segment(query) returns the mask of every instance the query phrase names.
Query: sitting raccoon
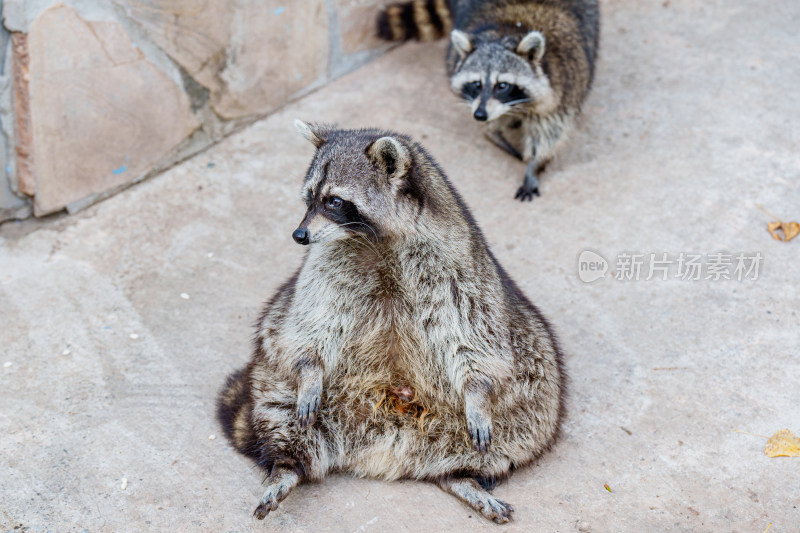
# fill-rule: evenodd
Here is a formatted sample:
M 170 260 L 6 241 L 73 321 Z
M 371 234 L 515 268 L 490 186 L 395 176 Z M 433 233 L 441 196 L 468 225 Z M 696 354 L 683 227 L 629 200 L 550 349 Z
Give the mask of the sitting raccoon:
M 296 122 L 298 128 L 317 148 L 301 190 L 307 212 L 292 238 L 309 249 L 300 269 L 280 287 L 264 309 L 258 324 L 253 356 L 246 368 L 230 377 L 218 400 L 218 415 L 226 435 L 238 451 L 252 458 L 266 472 L 266 490 L 254 513 L 261 520 L 302 480 L 320 480 L 333 470 L 386 480 L 413 479 L 434 482 L 491 520 L 507 522 L 514 508 L 491 495 L 490 489 L 514 469 L 532 461 L 553 443 L 561 419 L 564 379 L 558 346 L 548 323 L 496 262 L 473 218 L 443 172 L 422 147 L 405 136 L 373 129 L 348 131 Z
M 596 0 L 454 0 L 452 14 L 447 0 L 415 0 L 411 2 L 389 5 L 378 18 L 378 35 L 388 40 L 433 39 L 449 32 L 451 40 L 447 55 L 447 68 L 452 90 L 470 104 L 471 113 L 476 120 L 487 123 L 487 137 L 498 146 L 526 163 L 524 178 L 515 198 L 525 201 L 539 195 L 539 175 L 571 132 L 592 83 L 599 33 L 599 12 Z

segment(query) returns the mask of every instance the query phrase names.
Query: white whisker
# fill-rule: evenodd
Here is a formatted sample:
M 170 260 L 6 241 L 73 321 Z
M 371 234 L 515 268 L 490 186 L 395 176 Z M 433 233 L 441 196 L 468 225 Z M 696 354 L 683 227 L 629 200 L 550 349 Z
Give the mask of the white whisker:
M 524 99 L 520 99 L 513 101 L 509 102 L 505 102 L 505 105 L 510 106 L 517 105 L 515 104 L 523 103 L 531 101 L 531 98 L 522 98 Z
M 378 239 L 377 234 L 373 228 L 367 224 L 359 221 L 355 221 L 341 224 L 339 225 L 342 227 L 350 225 L 360 225 L 365 227 L 371 231 L 377 243 Z M 380 253 L 375 245 L 371 242 L 362 234 L 356 233 L 355 236 L 360 237 L 367 246 L 378 255 L 380 255 Z M 360 242 L 357 239 L 356 242 Z

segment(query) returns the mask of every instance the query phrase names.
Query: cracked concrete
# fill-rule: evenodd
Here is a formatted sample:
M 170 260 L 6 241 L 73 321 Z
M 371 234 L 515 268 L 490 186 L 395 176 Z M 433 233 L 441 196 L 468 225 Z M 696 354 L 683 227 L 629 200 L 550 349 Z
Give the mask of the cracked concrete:
M 480 130 L 448 90 L 443 67 L 443 44 L 407 44 L 159 176 L 76 215 L 0 225 L 0 495 L 0 525 L 9 530 L 21 524 L 33 530 L 194 531 L 489 531 L 765 531 L 795 531 L 800 521 L 796 458 L 766 458 L 761 437 L 784 427 L 800 433 L 798 240 L 786 244 L 770 239 L 759 203 L 786 221 L 800 217 L 800 103 L 796 29 L 800 20 L 797 3 L 781 0 L 766 10 L 755 0 L 729 4 L 674 0 L 643 5 L 605 2 L 601 55 L 595 87 L 573 142 L 542 178 L 542 197 L 527 205 L 511 200 L 524 168 L 483 139 Z M 496 489 L 496 494 L 516 507 L 515 521 L 505 527 L 490 524 L 432 485 L 413 482 L 387 483 L 339 475 L 297 489 L 262 523 L 250 518 L 261 491 L 259 473 L 226 444 L 214 419 L 214 398 L 226 375 L 248 359 L 252 324 L 261 304 L 300 262 L 303 251 L 289 236 L 304 213 L 298 190 L 312 149 L 291 130 L 294 117 L 358 126 L 380 126 L 411 133 L 438 159 L 473 210 L 499 260 L 552 321 L 561 338 L 572 385 L 563 436 L 552 451 Z M 614 262 L 620 252 L 663 253 L 761 252 L 763 259 L 758 279 L 741 281 L 620 281 L 608 278 L 585 285 L 577 275 L 577 257 L 588 247 Z

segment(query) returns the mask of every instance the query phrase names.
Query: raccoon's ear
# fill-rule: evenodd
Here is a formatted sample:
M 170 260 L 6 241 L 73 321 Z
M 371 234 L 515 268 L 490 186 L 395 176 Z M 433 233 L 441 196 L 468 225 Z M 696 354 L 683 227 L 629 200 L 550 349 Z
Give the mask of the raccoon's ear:
M 456 51 L 461 57 L 465 57 L 467 55 L 474 49 L 470 38 L 464 31 L 453 29 L 450 36 L 452 45 Z
M 394 137 L 382 137 L 377 140 L 367 147 L 365 153 L 372 162 L 382 169 L 391 177 L 404 175 L 408 171 L 411 161 L 410 150 Z
M 523 37 L 516 49 L 517 53 L 524 55 L 528 55 L 531 59 L 535 59 L 536 62 L 540 61 L 545 51 L 545 37 L 541 32 L 534 30 Z
M 327 135 L 324 129 L 318 125 L 310 124 L 296 118 L 294 125 L 298 133 L 318 148 L 324 144 L 327 139 Z

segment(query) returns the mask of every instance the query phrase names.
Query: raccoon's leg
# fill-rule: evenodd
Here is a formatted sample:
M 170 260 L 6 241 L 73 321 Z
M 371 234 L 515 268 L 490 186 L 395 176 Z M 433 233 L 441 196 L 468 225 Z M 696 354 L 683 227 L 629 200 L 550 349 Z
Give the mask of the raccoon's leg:
M 523 138 L 524 148 L 523 160 L 526 162 L 526 168 L 522 184 L 516 193 L 515 198 L 521 201 L 532 201 L 534 195 L 539 196 L 539 183 L 537 175 L 541 161 L 538 160 L 539 151 L 537 148 L 537 138 L 528 132 Z
M 523 160 L 527 163 L 523 183 L 514 198 L 531 201 L 534 195 L 539 196 L 539 188 L 538 175 L 543 172 L 546 165 L 551 161 L 559 147 L 565 142 L 573 128 L 573 119 L 570 115 L 560 114 L 553 114 L 527 123 L 523 143 Z
M 484 454 L 488 450 L 492 442 L 492 423 L 489 411 L 489 400 L 486 394 L 483 394 L 479 387 L 469 387 L 465 393 L 465 411 L 468 429 L 473 441 L 474 448 L 478 451 Z
M 514 510 L 511 505 L 493 496 L 478 483 L 475 479 L 467 477 L 452 477 L 446 476 L 439 479 L 437 483 L 442 489 L 452 494 L 487 518 L 499 523 L 506 523 L 512 518 L 512 514 Z
M 281 466 L 275 466 L 272 471 L 266 482 L 267 487 L 260 501 L 253 514 L 257 519 L 262 520 L 268 515 L 270 511 L 277 509 L 278 505 L 301 480 L 300 475 L 292 469 Z
M 534 195 L 536 196 L 540 196 L 537 172 L 540 168 L 535 159 L 531 159 L 527 163 L 523 182 L 516 194 L 515 198 L 521 201 L 532 201 Z
M 499 385 L 511 377 L 513 362 L 508 350 L 499 349 L 500 356 L 497 352 L 493 357 L 489 358 L 467 349 L 459 349 L 456 356 L 457 361 L 456 370 L 452 377 L 454 389 L 461 392 L 464 403 L 464 409 L 468 430 L 473 441 L 474 448 L 483 454 L 488 451 L 492 442 L 492 426 L 491 413 L 493 397 L 497 394 Z
M 261 520 L 278 505 L 296 485 L 308 479 L 323 479 L 330 467 L 327 433 L 319 419 L 311 426 L 321 405 L 320 396 L 322 385 L 321 371 L 318 366 L 310 363 L 294 366 L 294 376 L 279 367 L 273 360 L 265 359 L 258 362 L 252 372 L 252 401 L 249 419 L 254 437 L 253 443 L 255 460 L 268 474 L 265 484 L 266 489 L 253 514 Z
M 323 372 L 322 366 L 307 357 L 303 357 L 294 365 L 298 372 L 297 401 L 297 409 L 296 414 L 299 422 L 302 427 L 312 426 L 316 420 L 317 413 L 320 409 L 321 403 Z
M 257 518 L 262 519 L 278 507 L 278 505 L 296 485 L 308 479 L 322 479 L 330 467 L 328 445 L 324 431 L 315 427 L 304 427 L 297 418 L 295 409 L 290 404 L 291 393 L 287 390 L 288 394 L 272 395 L 262 400 L 256 400 L 252 415 L 254 432 L 257 436 L 258 456 L 255 461 L 269 473 L 264 483 L 266 489 L 254 512 Z
M 485 134 L 487 138 L 497 146 L 521 161 L 523 158 L 522 154 L 508 142 L 501 132 L 492 129 L 488 129 Z

